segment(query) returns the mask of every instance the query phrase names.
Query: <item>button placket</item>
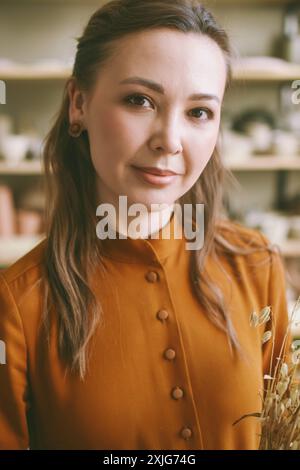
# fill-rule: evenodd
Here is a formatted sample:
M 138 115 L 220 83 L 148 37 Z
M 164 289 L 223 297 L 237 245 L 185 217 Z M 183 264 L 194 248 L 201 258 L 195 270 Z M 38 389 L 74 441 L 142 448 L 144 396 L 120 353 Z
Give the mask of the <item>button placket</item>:
M 178 434 L 180 437 L 186 441 L 190 440 L 193 436 L 193 432 L 191 428 L 187 425 L 182 427 Z M 185 395 L 184 391 L 181 387 L 177 386 L 171 390 L 170 397 L 177 401 L 181 400 Z M 150 283 L 155 283 L 160 281 L 160 277 L 157 271 L 153 270 L 149 270 L 145 275 L 146 280 Z M 170 362 L 174 361 L 176 357 L 176 351 L 169 347 L 163 353 L 164 359 Z M 156 317 L 161 323 L 166 323 L 169 317 L 169 313 L 166 309 L 162 309 L 157 312 Z

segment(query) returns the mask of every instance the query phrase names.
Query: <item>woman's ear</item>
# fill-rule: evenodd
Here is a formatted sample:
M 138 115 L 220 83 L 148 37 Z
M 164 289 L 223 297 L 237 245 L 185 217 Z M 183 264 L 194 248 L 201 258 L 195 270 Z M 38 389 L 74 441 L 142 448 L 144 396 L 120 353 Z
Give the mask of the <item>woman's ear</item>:
M 85 115 L 83 107 L 84 101 L 84 97 L 83 92 L 79 90 L 74 79 L 71 79 L 68 84 L 67 87 L 69 99 L 69 122 L 71 123 L 78 122 L 82 123 L 83 127 L 85 127 Z

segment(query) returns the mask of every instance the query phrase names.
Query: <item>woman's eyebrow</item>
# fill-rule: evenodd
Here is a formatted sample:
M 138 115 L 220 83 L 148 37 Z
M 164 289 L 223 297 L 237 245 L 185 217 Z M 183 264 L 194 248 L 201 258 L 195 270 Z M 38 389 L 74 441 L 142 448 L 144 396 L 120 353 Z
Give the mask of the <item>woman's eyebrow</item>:
M 163 86 L 151 80 L 140 77 L 130 77 L 128 78 L 123 80 L 119 83 L 120 85 L 127 84 L 138 84 L 164 95 L 165 93 Z M 220 99 L 215 95 L 206 93 L 197 93 L 199 94 L 194 94 L 189 97 L 189 100 L 193 100 L 194 101 L 203 99 L 210 100 L 214 100 L 220 103 Z

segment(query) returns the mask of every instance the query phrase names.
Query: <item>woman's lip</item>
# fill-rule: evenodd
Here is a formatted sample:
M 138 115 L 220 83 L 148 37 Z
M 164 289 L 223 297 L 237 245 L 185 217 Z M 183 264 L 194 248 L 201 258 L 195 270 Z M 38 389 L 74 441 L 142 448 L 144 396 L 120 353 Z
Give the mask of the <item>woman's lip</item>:
M 178 174 L 169 170 L 161 170 L 156 168 L 150 167 L 140 167 L 134 166 L 134 168 L 143 172 L 159 176 L 175 176 Z
M 145 170 L 138 167 L 132 166 L 133 169 L 137 171 L 137 176 L 145 182 L 155 186 L 161 186 L 167 185 L 173 182 L 178 176 L 177 174 L 172 173 L 167 175 L 155 174 L 149 172 L 147 168 L 146 172 Z

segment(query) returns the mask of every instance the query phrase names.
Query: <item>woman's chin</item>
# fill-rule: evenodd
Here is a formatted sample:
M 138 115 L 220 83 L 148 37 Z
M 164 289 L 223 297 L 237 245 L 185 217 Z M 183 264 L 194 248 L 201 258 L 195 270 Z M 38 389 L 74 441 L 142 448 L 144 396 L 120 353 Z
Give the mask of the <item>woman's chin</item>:
M 156 205 L 160 204 L 169 205 L 169 206 L 173 205 L 176 200 L 176 197 L 172 198 L 173 197 L 166 197 L 166 194 L 146 194 L 141 193 L 137 194 L 132 194 L 128 195 L 127 204 L 128 202 L 128 207 L 138 202 L 140 204 L 144 205 L 149 210 L 150 210 L 152 205 Z

